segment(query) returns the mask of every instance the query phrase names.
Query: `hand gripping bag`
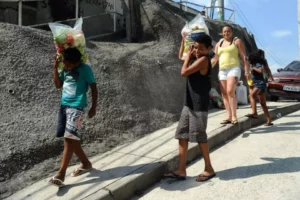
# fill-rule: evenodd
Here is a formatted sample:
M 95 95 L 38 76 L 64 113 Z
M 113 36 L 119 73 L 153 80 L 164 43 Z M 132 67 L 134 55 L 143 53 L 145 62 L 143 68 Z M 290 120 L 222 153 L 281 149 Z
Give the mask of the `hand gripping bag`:
M 68 48 L 75 47 L 81 52 L 82 56 L 81 62 L 86 63 L 88 62 L 88 58 L 85 49 L 86 42 L 84 34 L 82 30 L 83 19 L 79 18 L 76 22 L 74 27 L 73 28 L 67 25 L 56 23 L 49 23 L 49 26 L 52 32 L 54 38 L 54 42 L 56 49 L 57 53 L 57 57 L 61 60 L 62 54 L 64 50 Z M 63 64 L 61 61 L 59 64 L 59 70 L 60 72 L 63 68 Z
M 182 60 L 184 60 L 189 49 L 194 42 L 195 38 L 202 34 L 206 34 L 209 35 L 209 31 L 201 14 L 198 14 L 195 18 L 186 24 L 183 28 L 181 32 L 182 37 L 185 38 L 184 41 L 184 49 L 183 53 Z

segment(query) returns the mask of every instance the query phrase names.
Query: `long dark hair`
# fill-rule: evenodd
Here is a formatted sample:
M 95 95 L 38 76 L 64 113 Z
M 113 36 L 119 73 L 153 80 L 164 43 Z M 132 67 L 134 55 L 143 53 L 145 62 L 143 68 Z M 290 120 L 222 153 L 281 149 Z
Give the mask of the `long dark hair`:
M 256 50 L 251 53 L 250 54 L 248 58 L 249 63 L 253 65 L 258 63 L 263 64 L 265 63 L 265 61 L 263 57 L 262 56 L 261 51 L 263 50 L 258 49 Z
M 224 28 L 227 27 L 231 29 L 233 33 L 233 27 L 231 25 L 227 24 L 222 27 L 222 32 Z

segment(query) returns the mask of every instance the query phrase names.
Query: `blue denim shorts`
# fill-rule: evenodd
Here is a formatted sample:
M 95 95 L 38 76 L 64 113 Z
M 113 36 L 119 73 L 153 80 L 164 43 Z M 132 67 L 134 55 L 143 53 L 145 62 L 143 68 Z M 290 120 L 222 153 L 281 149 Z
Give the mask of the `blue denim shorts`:
M 82 124 L 84 113 L 84 109 L 79 107 L 73 107 L 61 105 L 58 116 L 58 124 L 57 128 L 56 137 L 62 137 L 76 140 L 80 140 L 81 138 L 81 134 Z
M 267 86 L 265 81 L 259 80 L 254 80 L 254 87 L 260 89 L 259 93 L 257 94 L 260 94 L 265 93 Z

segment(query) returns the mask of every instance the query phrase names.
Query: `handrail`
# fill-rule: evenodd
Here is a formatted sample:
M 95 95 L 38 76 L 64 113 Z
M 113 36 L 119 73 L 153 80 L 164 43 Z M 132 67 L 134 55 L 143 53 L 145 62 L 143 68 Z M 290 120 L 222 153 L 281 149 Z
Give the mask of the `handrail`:
M 44 0 L 0 0 L 0 2 L 18 2 L 18 25 L 21 26 L 22 26 L 22 7 L 23 7 L 22 3 L 25 2 L 40 2 Z M 124 16 L 116 11 L 116 0 L 113 0 L 114 4 L 114 10 L 113 12 L 103 13 L 99 15 L 83 17 L 84 19 L 103 15 L 109 14 L 113 14 L 114 30 L 114 32 L 116 32 L 117 26 L 117 20 L 116 16 L 119 15 Z M 79 17 L 79 0 L 75 0 L 75 19 L 78 19 Z M 61 22 L 65 22 L 74 20 L 74 17 L 73 19 L 69 19 L 64 21 L 59 21 Z M 45 24 L 39 24 L 37 25 L 29 26 L 32 27 L 41 26 Z
M 188 7 L 190 10 L 191 9 L 196 10 L 194 11 L 200 12 L 197 10 L 189 7 L 187 6 L 189 5 L 198 6 L 196 7 L 201 7 L 206 10 L 206 12 L 207 14 L 210 9 L 210 11 L 215 8 L 223 8 L 219 6 L 214 6 L 214 7 L 202 5 L 199 4 L 186 1 L 174 2 L 176 1 L 170 0 L 171 2 L 176 3 L 180 5 L 186 6 L 185 7 L 184 11 L 187 12 Z M 224 9 L 224 10 L 231 11 L 231 15 L 229 17 L 226 21 L 230 21 L 235 22 L 235 11 L 233 9 L 225 8 Z M 233 21 L 232 19 L 233 17 Z
M 186 1 L 182 1 L 178 2 L 174 2 L 177 3 L 182 4 L 187 3 L 193 5 L 203 7 L 207 7 L 204 5 L 202 5 L 190 2 Z
M 123 16 L 123 14 L 117 12 L 111 11 L 113 12 L 107 12 L 96 15 L 89 16 L 83 17 L 81 18 L 86 19 L 88 19 L 102 16 L 110 14 L 115 14 L 121 16 Z M 60 21 L 50 22 L 53 23 L 59 23 L 70 22 L 78 19 L 76 18 L 71 18 L 73 19 L 69 19 Z M 49 24 L 47 23 L 42 23 L 44 24 L 41 24 L 31 25 L 27 27 L 33 27 L 31 28 L 42 26 L 46 26 Z

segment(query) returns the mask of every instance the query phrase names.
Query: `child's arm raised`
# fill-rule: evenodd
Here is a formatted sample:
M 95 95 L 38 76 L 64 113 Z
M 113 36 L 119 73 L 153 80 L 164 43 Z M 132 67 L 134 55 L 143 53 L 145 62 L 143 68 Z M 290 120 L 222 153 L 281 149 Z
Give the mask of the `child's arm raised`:
M 184 48 L 184 37 L 182 37 L 181 46 L 180 45 L 179 55 L 178 56 L 179 60 L 183 60 L 182 59 Z
M 201 70 L 203 68 L 207 68 L 208 66 L 208 58 L 205 56 L 203 56 L 195 61 L 191 66 L 188 66 L 191 60 L 192 53 L 189 53 L 182 67 L 181 74 L 181 76 L 186 77 L 196 72 Z
M 63 84 L 64 83 L 60 80 L 58 70 L 59 61 L 55 55 L 55 63 L 53 69 L 53 77 L 56 88 L 58 89 L 62 88 Z

